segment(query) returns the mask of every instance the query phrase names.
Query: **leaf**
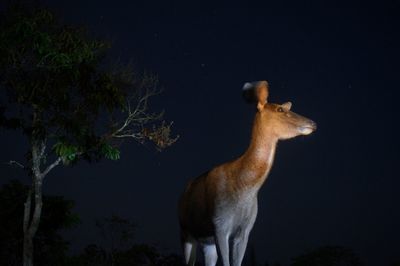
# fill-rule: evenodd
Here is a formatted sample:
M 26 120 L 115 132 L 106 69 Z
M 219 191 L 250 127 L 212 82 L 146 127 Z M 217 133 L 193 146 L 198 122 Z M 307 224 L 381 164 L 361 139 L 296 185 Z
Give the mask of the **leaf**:
M 106 143 L 102 145 L 101 151 L 102 155 L 106 158 L 112 160 L 116 160 L 120 159 L 120 153 L 119 149 L 111 146 L 110 144 Z
M 52 146 L 57 156 L 62 157 L 64 165 L 65 164 L 67 164 L 73 161 L 77 158 L 78 151 L 78 147 L 74 145 L 67 144 L 62 142 L 58 142 Z

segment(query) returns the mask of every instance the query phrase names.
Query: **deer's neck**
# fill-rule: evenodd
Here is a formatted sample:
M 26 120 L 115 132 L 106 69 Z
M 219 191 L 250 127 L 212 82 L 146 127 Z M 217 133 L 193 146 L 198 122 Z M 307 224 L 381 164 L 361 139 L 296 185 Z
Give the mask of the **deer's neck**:
M 270 125 L 262 123 L 261 114 L 257 113 L 253 125 L 251 141 L 249 147 L 242 157 L 242 168 L 241 181 L 245 186 L 259 188 L 264 182 L 272 166 L 278 139 L 273 133 L 273 129 Z

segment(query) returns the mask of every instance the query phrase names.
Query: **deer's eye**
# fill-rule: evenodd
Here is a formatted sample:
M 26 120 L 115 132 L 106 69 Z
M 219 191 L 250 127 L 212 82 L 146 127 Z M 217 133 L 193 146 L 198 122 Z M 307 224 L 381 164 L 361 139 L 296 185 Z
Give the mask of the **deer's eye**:
M 277 110 L 279 112 L 284 112 L 284 109 L 282 107 L 278 107 Z

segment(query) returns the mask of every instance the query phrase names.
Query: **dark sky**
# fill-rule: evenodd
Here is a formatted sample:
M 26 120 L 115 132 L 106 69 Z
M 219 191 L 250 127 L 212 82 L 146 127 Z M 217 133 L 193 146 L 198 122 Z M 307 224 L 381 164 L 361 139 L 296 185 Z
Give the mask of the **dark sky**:
M 139 68 L 157 73 L 165 92 L 152 103 L 155 110 L 166 109 L 166 119 L 174 121 L 175 132 L 181 136 L 176 145 L 159 154 L 150 147 L 131 143 L 123 148 L 121 160 L 115 162 L 103 161 L 94 165 L 82 163 L 73 168 L 58 168 L 48 176 L 45 185 L 45 193 L 61 195 L 76 202 L 76 210 L 82 218 L 82 225 L 67 234 L 75 250 L 99 239 L 93 221 L 114 213 L 133 220 L 139 225 L 137 240 L 156 244 L 168 251 L 179 252 L 179 242 L 176 202 L 187 181 L 216 165 L 239 156 L 248 145 L 254 108 L 245 104 L 241 97 L 241 88 L 244 82 L 265 79 L 270 82 L 270 101 L 280 103 L 291 100 L 295 111 L 318 122 L 318 130 L 315 134 L 279 143 L 273 168 L 259 195 L 259 214 L 249 242 L 255 247 L 259 262 L 280 261 L 286 265 L 291 257 L 321 245 L 340 245 L 352 248 L 370 265 L 387 265 L 396 258 L 400 258 L 400 195 L 398 122 L 397 98 L 399 94 L 400 24 L 400 4 L 399 0 L 385 1 L 265 1 L 261 4 L 231 3 L 227 4 L 187 1 L 180 3 L 173 1 L 132 1 L 63 0 L 46 2 L 67 23 L 85 25 L 97 36 L 113 41 L 112 56 L 123 61 L 133 60 Z M 21 159 L 26 145 L 18 134 L 1 131 L 1 145 L 6 152 L 0 153 L 0 160 Z M 2 166 L 1 172 L 7 175 L 2 181 L 22 176 L 20 171 Z

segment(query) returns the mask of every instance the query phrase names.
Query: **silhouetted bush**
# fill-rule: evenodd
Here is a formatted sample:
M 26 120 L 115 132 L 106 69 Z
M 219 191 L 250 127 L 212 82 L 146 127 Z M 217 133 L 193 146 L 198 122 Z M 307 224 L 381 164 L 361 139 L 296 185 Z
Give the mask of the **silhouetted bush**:
M 357 255 L 351 250 L 343 247 L 335 246 L 328 246 L 324 247 L 321 247 L 311 251 L 303 255 L 296 257 L 292 259 L 292 266 L 358 266 L 362 265 L 361 261 Z

